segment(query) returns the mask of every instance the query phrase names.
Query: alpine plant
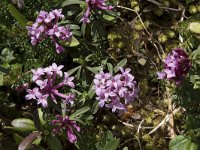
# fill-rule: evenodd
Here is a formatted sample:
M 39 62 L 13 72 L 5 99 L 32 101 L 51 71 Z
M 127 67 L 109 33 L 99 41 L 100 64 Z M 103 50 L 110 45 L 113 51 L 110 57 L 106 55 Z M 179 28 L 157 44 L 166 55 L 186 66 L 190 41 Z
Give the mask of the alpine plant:
M 66 94 L 59 92 L 59 88 L 60 89 L 66 86 L 73 88 L 75 87 L 74 82 L 73 84 L 74 77 L 70 77 L 68 73 L 66 72 L 63 73 L 61 69 L 65 66 L 62 65 L 58 66 L 54 62 L 51 66 L 44 68 L 33 69 L 32 71 L 33 75 L 32 80 L 36 83 L 36 87 L 32 89 L 27 89 L 27 93 L 29 93 L 25 96 L 26 100 L 30 100 L 33 99 L 37 100 L 37 104 L 41 104 L 45 109 L 48 105 L 48 99 L 53 101 L 53 102 L 57 104 L 57 98 L 60 98 L 64 103 L 69 104 L 73 104 L 75 97 L 75 95 L 71 93 Z M 64 78 L 63 76 L 64 74 Z
M 80 128 L 75 121 L 69 120 L 71 119 L 67 116 L 63 117 L 59 115 L 56 115 L 56 119 L 51 122 L 54 126 L 55 124 L 55 129 L 54 127 L 53 132 L 57 134 L 61 132 L 64 128 L 65 129 L 68 139 L 71 143 L 75 143 L 77 140 L 77 138 L 73 130 L 77 130 L 75 131 L 80 132 Z
M 69 27 L 67 26 L 60 26 L 58 23 L 59 20 L 64 18 L 64 16 L 62 13 L 62 9 L 56 9 L 52 11 L 48 13 L 48 12 L 41 10 L 34 24 L 31 25 L 33 26 L 27 26 L 29 37 L 30 35 L 32 45 L 37 45 L 39 42 L 48 37 L 51 39 L 55 46 L 57 54 L 64 51 L 64 46 L 63 48 L 60 44 L 59 46 L 58 40 L 65 41 L 67 41 L 66 42 L 70 40 L 72 36 L 72 32 L 71 32 Z
M 111 6 L 107 6 L 105 1 L 103 0 L 86 0 L 87 6 L 86 12 L 84 14 L 80 21 L 86 24 L 90 22 L 90 21 L 89 17 L 92 9 L 95 8 L 93 9 L 107 10 L 111 10 L 114 8 Z
M 99 101 L 99 105 L 100 107 L 104 107 L 111 108 L 113 113 L 114 112 L 117 110 L 121 113 L 127 110 L 127 105 L 128 105 L 134 101 L 134 99 L 138 97 L 139 88 L 138 90 L 135 79 L 134 81 L 134 76 L 130 74 L 131 69 L 128 68 L 124 70 L 123 68 L 120 68 L 121 73 L 116 74 L 118 75 L 113 76 L 113 75 L 109 73 L 105 73 L 102 71 L 98 74 L 95 75 L 94 83 L 94 87 L 96 92 L 97 97 L 95 98 Z
M 164 79 L 175 82 L 178 86 L 179 85 L 186 75 L 190 69 L 191 68 L 191 64 L 188 56 L 184 50 L 180 48 L 179 48 L 172 50 L 172 53 L 168 54 L 168 56 L 163 60 L 163 64 L 164 68 L 163 71 L 159 72 L 157 72 L 158 78 L 159 79 Z

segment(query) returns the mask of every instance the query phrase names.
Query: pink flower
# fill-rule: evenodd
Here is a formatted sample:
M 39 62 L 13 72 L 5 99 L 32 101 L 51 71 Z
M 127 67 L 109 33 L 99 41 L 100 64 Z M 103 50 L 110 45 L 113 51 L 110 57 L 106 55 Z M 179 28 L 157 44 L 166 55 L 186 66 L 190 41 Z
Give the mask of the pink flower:
M 94 83 L 94 87 L 96 92 L 97 98 L 96 98 L 99 102 L 99 106 L 101 107 L 106 106 L 104 107 L 112 108 L 113 113 L 114 112 L 117 110 L 122 111 L 122 110 L 125 111 L 126 109 L 126 105 L 127 105 L 134 101 L 134 99 L 138 97 L 138 94 L 139 90 L 136 86 L 136 81 L 134 81 L 134 75 L 133 77 L 130 73 L 131 70 L 128 68 L 124 70 L 123 68 L 120 68 L 121 73 L 116 74 L 118 75 L 112 76 L 111 74 L 107 73 L 105 73 L 102 71 L 98 74 L 95 75 Z
M 56 74 L 60 76 L 61 78 L 63 74 L 64 73 L 60 70 L 64 67 L 63 65 L 57 66 L 56 62 L 55 64 L 54 62 L 52 65 L 52 71 L 56 72 Z
M 111 10 L 114 8 L 111 6 L 107 6 L 104 0 L 86 0 L 87 6 L 86 12 L 85 13 L 81 19 L 80 21 L 84 23 L 85 23 L 85 24 L 90 22 L 89 17 L 90 13 L 92 8 L 96 9 L 105 10 Z
M 70 40 L 72 36 L 72 32 L 71 32 L 69 27 L 61 26 L 60 27 L 58 23 L 59 19 L 63 19 L 64 17 L 64 15 L 62 15 L 62 9 L 56 9 L 50 12 L 40 11 L 35 23 L 31 26 L 27 26 L 29 37 L 30 35 L 32 45 L 36 45 L 42 40 L 48 36 L 50 37 L 50 38 L 53 42 L 56 48 L 56 52 L 59 53 L 64 51 L 64 48 L 58 44 L 57 40 L 68 41 Z
M 58 65 L 54 63 L 52 65 L 45 68 L 39 68 L 35 70 L 32 70 L 33 74 L 33 81 L 36 83 L 37 87 L 35 87 L 32 91 L 31 89 L 27 89 L 28 94 L 24 97 L 28 100 L 33 99 L 37 100 L 38 103 L 36 104 L 40 104 L 44 107 L 47 107 L 48 103 L 48 98 L 50 97 L 54 103 L 57 103 L 56 98 L 59 97 L 66 103 L 69 104 L 69 103 L 72 105 L 75 98 L 75 95 L 71 94 L 66 95 L 62 93 L 61 93 L 57 90 L 67 85 L 68 86 L 72 88 L 76 87 L 75 86 L 73 82 L 74 77 L 69 77 L 69 74 L 65 72 L 64 71 L 65 76 L 64 79 L 60 79 L 63 75 L 63 73 L 61 69 L 65 66 L 61 65 Z M 53 85 L 59 81 L 56 80 L 58 80 L 57 76 L 59 76 L 59 80 L 61 80 L 63 81 L 56 85 Z
M 58 133 L 62 131 L 61 130 L 65 128 L 67 135 L 68 139 L 71 143 L 75 143 L 77 140 L 77 138 L 73 130 L 77 130 L 75 131 L 80 132 L 80 128 L 75 121 L 69 120 L 71 119 L 67 116 L 63 117 L 59 115 L 56 115 L 56 119 L 52 121 L 52 124 L 58 126 L 54 128 L 53 131 L 54 133 Z
M 72 82 L 74 79 L 74 77 L 69 77 L 69 74 L 65 72 L 64 74 L 65 74 L 64 80 L 64 84 L 69 86 L 73 88 L 75 87 L 74 83 Z
M 27 92 L 30 93 L 26 95 L 25 98 L 28 100 L 32 99 L 36 99 L 36 96 L 39 91 L 39 88 L 34 88 L 33 90 L 27 89 Z
M 40 104 L 45 108 L 48 106 L 47 99 L 49 95 L 48 94 L 42 95 L 41 93 L 37 95 L 36 95 L 38 99 L 37 104 L 39 105 Z
M 185 53 L 183 49 L 179 48 L 175 49 L 174 49 L 171 54 L 170 54 L 163 60 L 164 66 L 164 68 L 162 72 L 157 72 L 158 78 L 159 79 L 166 79 L 172 81 L 174 81 L 177 85 L 180 84 L 183 79 L 186 75 L 190 69 L 191 68 L 191 64 L 187 54 Z
M 33 74 L 33 79 L 32 77 L 33 81 L 35 81 L 40 78 L 41 75 L 44 75 L 44 71 L 43 68 L 39 68 L 36 70 L 33 69 L 31 70 Z

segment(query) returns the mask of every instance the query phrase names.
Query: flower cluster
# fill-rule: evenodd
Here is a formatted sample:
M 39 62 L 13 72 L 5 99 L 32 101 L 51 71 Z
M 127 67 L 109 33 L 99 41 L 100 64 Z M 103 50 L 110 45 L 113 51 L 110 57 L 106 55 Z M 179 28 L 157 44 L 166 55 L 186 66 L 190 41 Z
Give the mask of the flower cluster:
M 36 45 L 37 44 L 43 39 L 49 36 L 53 42 L 56 48 L 56 52 L 59 53 L 64 51 L 64 48 L 58 44 L 57 40 L 67 41 L 71 39 L 72 35 L 72 32 L 70 32 L 70 28 L 66 26 L 59 26 L 58 24 L 58 20 L 64 18 L 64 15 L 62 15 L 62 10 L 60 9 L 58 10 L 56 9 L 50 12 L 40 11 L 35 23 L 31 26 L 27 26 L 29 36 L 31 37 L 31 41 L 32 45 Z
M 103 10 L 110 10 L 114 8 L 111 6 L 107 6 L 104 0 L 86 0 L 87 6 L 87 7 L 86 11 L 81 20 L 81 22 L 85 23 L 85 24 L 90 22 L 89 18 L 90 12 L 92 8 L 95 8 Z
M 189 70 L 191 66 L 190 61 L 187 54 L 182 49 L 178 48 L 179 49 L 174 49 L 172 52 L 172 54 L 170 54 L 163 60 L 164 64 L 164 68 L 162 72 L 157 72 L 158 78 L 159 79 L 166 79 L 177 82 L 176 83 L 176 84 L 180 84 L 182 79 L 185 77 Z
M 66 130 L 66 134 L 67 132 L 68 139 L 71 143 L 75 143 L 77 140 L 77 138 L 75 134 L 74 133 L 73 128 L 77 130 L 79 132 L 80 132 L 80 128 L 76 123 L 75 121 L 69 120 L 71 119 L 67 116 L 63 117 L 59 115 L 56 115 L 56 119 L 52 121 L 53 126 L 54 125 L 57 125 L 57 127 L 53 129 L 54 134 L 55 133 L 57 133 L 61 132 L 61 131 L 64 127 Z
M 56 81 L 58 75 L 60 78 L 61 79 L 63 75 L 63 72 L 60 70 L 64 67 L 63 65 L 57 66 L 54 62 L 51 66 L 44 68 L 39 68 L 35 70 L 32 70 L 33 76 L 32 80 L 36 83 L 37 87 L 36 87 L 32 89 L 27 89 L 28 94 L 24 97 L 28 100 L 33 99 L 37 100 L 37 104 L 41 104 L 43 107 L 47 107 L 48 106 L 48 102 L 47 101 L 48 97 L 52 97 L 51 98 L 55 104 L 56 102 L 57 104 L 56 97 L 60 97 L 64 102 L 68 104 L 68 103 L 73 104 L 73 101 L 75 97 L 76 96 L 71 93 L 70 93 L 67 95 L 64 94 L 59 92 L 58 89 L 66 85 L 72 88 L 76 87 L 75 86 L 73 82 L 74 77 L 69 77 L 69 74 L 65 72 L 64 73 L 64 78 L 59 84 L 53 85 L 59 81 Z
M 134 99 L 138 97 L 138 94 L 139 90 L 136 86 L 136 81 L 134 80 L 134 76 L 132 76 L 129 72 L 132 70 L 128 68 L 124 70 L 123 68 L 120 68 L 121 73 L 117 74 L 118 75 L 113 76 L 109 73 L 105 73 L 102 71 L 98 74 L 95 75 L 95 77 L 94 81 L 97 98 L 96 98 L 99 102 L 99 106 L 101 107 L 106 106 L 104 107 L 112 108 L 112 112 L 115 112 L 116 110 L 117 109 L 121 111 L 126 111 L 126 106 L 132 102 L 133 102 Z

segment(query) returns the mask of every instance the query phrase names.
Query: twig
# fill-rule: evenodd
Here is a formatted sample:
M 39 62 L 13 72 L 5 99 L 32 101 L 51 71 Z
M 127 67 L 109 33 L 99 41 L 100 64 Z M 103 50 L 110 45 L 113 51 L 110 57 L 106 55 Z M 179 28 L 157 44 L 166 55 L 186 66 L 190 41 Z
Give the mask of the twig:
M 140 143 L 139 134 L 142 123 L 146 120 L 143 119 L 140 123 L 137 130 L 138 137 L 135 138 L 137 139 L 140 149 L 141 150 L 142 150 L 141 141 Z
M 155 48 L 157 52 L 160 59 L 162 60 L 162 58 L 158 48 L 156 44 L 154 42 L 153 45 Z
M 180 8 L 178 9 L 167 7 L 160 7 L 158 8 L 165 9 L 173 11 L 181 11 Z
M 140 123 L 138 127 L 137 131 L 138 135 L 141 128 L 142 123 L 146 120 L 143 119 Z
M 159 6 L 162 5 L 158 2 L 154 0 L 147 0 L 147 1 L 157 5 Z
M 158 7 L 158 8 L 146 9 L 142 11 L 145 13 L 155 10 L 159 8 L 162 9 L 164 9 L 173 11 L 177 12 L 182 10 L 174 8 L 166 7 Z
M 172 101 L 170 97 L 168 99 L 168 105 L 169 119 L 169 133 L 171 138 L 173 139 L 175 137 L 174 124 L 173 110 L 172 107 Z
M 164 119 L 159 123 L 161 124 L 159 124 L 152 130 L 148 133 L 150 135 L 157 131 L 157 130 L 169 121 L 169 114 L 167 114 Z M 174 110 L 173 111 L 172 113 L 173 115 L 177 113 L 181 108 L 180 106 L 179 108 L 178 108 Z
M 124 125 L 132 129 L 135 127 L 131 124 L 124 122 L 120 120 L 117 120 L 120 122 Z

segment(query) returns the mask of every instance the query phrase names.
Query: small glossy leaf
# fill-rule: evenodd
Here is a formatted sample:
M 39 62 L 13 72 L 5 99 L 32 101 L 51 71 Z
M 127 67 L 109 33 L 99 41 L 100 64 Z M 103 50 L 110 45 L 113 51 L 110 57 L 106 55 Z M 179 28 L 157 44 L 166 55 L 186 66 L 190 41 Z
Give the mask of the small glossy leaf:
M 70 24 L 70 29 L 73 30 L 79 30 L 81 28 L 79 26 L 74 24 Z
M 9 48 L 4 48 L 1 53 L 1 55 L 5 55 L 5 56 L 9 54 L 10 52 Z
M 91 110 L 92 110 L 92 114 L 96 114 L 99 109 L 99 105 L 98 101 L 95 101 L 95 102 L 92 107 Z
M 43 113 L 41 108 L 38 109 L 38 114 L 41 125 L 43 126 L 47 123 L 46 122 L 43 117 Z
M 14 119 L 11 123 L 13 127 L 13 129 L 23 132 L 33 131 L 36 130 L 35 125 L 34 127 L 34 122 L 32 120 L 25 118 L 17 118 L 19 119 Z
M 50 149 L 53 150 L 62 150 L 62 145 L 59 139 L 55 136 L 50 135 L 50 136 L 47 137 L 47 143 Z
M 78 66 L 66 72 L 69 74 L 70 75 L 71 75 L 79 69 L 82 67 L 80 66 Z
M 169 146 L 170 150 L 196 150 L 198 149 L 198 145 L 193 142 L 189 137 L 181 135 L 177 136 L 175 138 L 170 141 Z
M 92 99 L 95 94 L 95 89 L 93 87 L 93 83 L 90 87 L 90 90 L 88 92 L 89 98 Z
M 63 2 L 62 7 L 64 7 L 69 5 L 80 4 L 78 5 L 82 4 L 86 4 L 85 3 L 84 1 L 76 0 L 65 0 L 67 1 Z
M 113 16 L 104 14 L 103 17 L 106 21 L 115 21 L 117 19 Z
M 88 67 L 90 66 L 86 67 L 88 70 L 95 74 L 96 74 L 100 71 L 101 67 L 102 66 L 96 67 Z
M 78 110 L 70 116 L 70 120 L 71 119 L 75 118 L 85 113 L 90 110 L 90 107 L 86 106 Z
M 82 67 L 80 67 L 77 72 L 76 77 L 78 79 L 80 79 Z
M 195 33 L 200 34 L 200 22 L 194 22 L 190 23 L 189 27 L 190 31 L 191 31 Z
M 111 63 L 107 63 L 107 66 L 110 73 L 113 74 L 113 67 Z
M 85 88 L 87 87 L 87 77 L 85 69 L 82 70 L 82 76 L 81 74 L 82 79 L 81 77 L 82 81 L 82 87 Z
M 127 59 L 124 59 L 122 60 L 118 63 L 114 69 L 114 71 L 115 73 L 119 71 L 119 67 L 124 67 L 126 65 L 127 61 Z
M 112 133 L 111 131 L 107 131 L 103 136 L 100 142 L 96 143 L 96 146 L 97 150 L 116 150 L 118 147 L 120 143 L 120 139 L 118 139 L 114 138 Z
M 15 140 L 15 141 L 17 144 L 21 143 L 24 139 L 24 138 L 17 134 L 13 134 L 13 136 Z
M 3 84 L 3 75 L 0 71 L 0 86 L 4 85 Z
M 118 147 L 120 143 L 120 139 L 114 139 L 112 140 L 105 145 L 102 150 L 116 150 Z
M 38 138 L 34 140 L 32 144 L 37 145 L 39 145 L 40 144 L 42 140 L 42 136 L 39 136 Z
M 79 45 L 79 41 L 74 37 L 72 37 L 72 38 L 68 44 L 66 44 L 70 47 L 74 47 Z

